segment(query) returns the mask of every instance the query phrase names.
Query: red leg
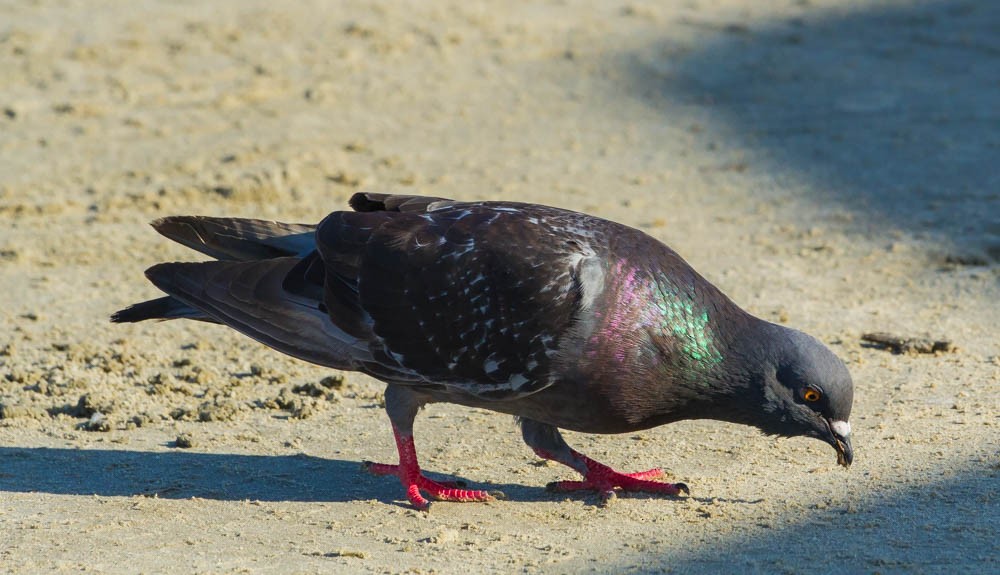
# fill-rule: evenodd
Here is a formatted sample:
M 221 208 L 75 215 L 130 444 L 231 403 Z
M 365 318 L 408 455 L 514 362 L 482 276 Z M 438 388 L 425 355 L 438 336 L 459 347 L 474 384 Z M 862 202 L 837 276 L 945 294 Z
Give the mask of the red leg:
M 616 489 L 626 492 L 635 492 L 656 493 L 676 496 L 682 492 L 690 493 L 688 486 L 683 483 L 668 483 L 651 480 L 664 475 L 660 469 L 654 469 L 633 473 L 621 473 L 578 452 L 571 449 L 570 454 L 585 465 L 586 471 L 583 481 L 562 481 L 551 483 L 548 487 L 549 491 L 564 492 L 582 490 L 597 490 L 605 500 L 614 497 Z M 538 455 L 546 459 L 558 460 L 546 451 L 535 449 Z
M 474 502 L 493 500 L 491 494 L 485 491 L 460 489 L 457 482 L 438 482 L 425 477 L 422 473 L 418 463 L 412 434 L 401 434 L 394 424 L 393 429 L 399 455 L 399 465 L 364 462 L 364 469 L 376 475 L 394 475 L 398 477 L 406 490 L 408 499 L 414 507 L 423 510 L 429 508 L 430 502 L 422 496 L 421 491 L 426 492 L 432 499 L 445 501 Z

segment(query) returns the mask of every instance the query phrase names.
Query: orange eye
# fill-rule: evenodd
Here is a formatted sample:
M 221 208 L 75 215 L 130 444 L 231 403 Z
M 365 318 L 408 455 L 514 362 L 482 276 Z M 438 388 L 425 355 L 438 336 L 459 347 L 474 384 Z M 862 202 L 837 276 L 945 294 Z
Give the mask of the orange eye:
M 810 402 L 814 402 L 818 401 L 821 397 L 821 393 L 817 390 L 813 388 L 806 388 L 803 393 L 803 397 L 806 401 Z

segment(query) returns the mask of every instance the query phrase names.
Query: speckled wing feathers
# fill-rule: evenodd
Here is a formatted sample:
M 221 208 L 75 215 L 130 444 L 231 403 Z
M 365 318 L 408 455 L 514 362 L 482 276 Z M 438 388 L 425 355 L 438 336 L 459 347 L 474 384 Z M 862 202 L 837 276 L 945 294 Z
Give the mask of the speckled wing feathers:
M 344 301 L 371 321 L 373 355 L 384 352 L 386 360 L 397 364 L 404 372 L 467 394 L 499 399 L 532 393 L 550 384 L 549 370 L 561 334 L 567 331 L 580 304 L 581 292 L 571 268 L 582 259 L 581 241 L 554 241 L 547 217 L 561 217 L 565 213 L 532 205 L 486 204 L 438 204 L 433 213 L 407 212 L 334 213 L 319 226 L 317 245 L 328 265 L 327 300 L 342 310 Z M 363 256 L 344 257 L 345 245 L 355 249 L 365 239 Z M 339 325 L 343 320 L 331 305 L 330 315 Z

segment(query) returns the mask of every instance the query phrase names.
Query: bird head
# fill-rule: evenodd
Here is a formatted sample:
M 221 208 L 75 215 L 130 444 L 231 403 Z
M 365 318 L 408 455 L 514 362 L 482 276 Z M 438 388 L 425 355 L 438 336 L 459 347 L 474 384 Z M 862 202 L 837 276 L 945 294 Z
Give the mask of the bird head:
M 764 373 L 763 405 L 765 416 L 759 427 L 766 433 L 784 436 L 809 436 L 825 441 L 836 449 L 838 464 L 849 468 L 853 459 L 849 418 L 853 401 L 853 384 L 850 374 L 843 362 L 818 340 L 801 332 L 771 324 L 770 328 L 777 328 L 767 340 L 772 343 L 768 347 Z

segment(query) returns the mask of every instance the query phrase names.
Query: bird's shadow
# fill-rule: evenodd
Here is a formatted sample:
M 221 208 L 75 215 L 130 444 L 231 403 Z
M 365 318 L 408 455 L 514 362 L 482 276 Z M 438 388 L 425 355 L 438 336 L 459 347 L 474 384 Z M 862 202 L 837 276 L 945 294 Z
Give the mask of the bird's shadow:
M 387 504 L 406 504 L 402 491 L 394 478 L 373 476 L 364 471 L 360 461 L 322 458 L 304 454 L 284 455 L 265 455 L 197 452 L 184 450 L 158 452 L 111 449 L 84 449 L 0 447 L 0 491 L 29 493 L 34 492 L 65 495 L 140 496 L 174 499 L 200 498 L 225 501 L 344 502 L 374 500 Z M 506 483 L 470 481 L 434 471 L 426 473 L 431 479 L 459 481 L 467 484 L 468 488 L 502 492 L 505 500 L 525 502 L 564 500 L 568 495 L 548 492 L 543 483 L 536 486 Z M 587 493 L 569 495 L 585 503 L 596 501 L 596 495 Z M 628 497 L 643 497 L 639 493 Z
M 359 463 L 301 455 L 263 455 L 204 453 L 182 450 L 155 452 L 112 449 L 85 449 L 0 447 L 0 490 L 11 492 L 37 492 L 68 495 L 145 496 L 173 499 L 198 498 L 222 500 L 299 501 L 344 501 L 379 497 L 385 490 L 361 474 Z
M 29 493 L 34 492 L 64 495 L 139 496 L 173 499 L 199 498 L 225 501 L 308 502 L 347 502 L 373 500 L 388 504 L 407 504 L 395 478 L 374 476 L 364 471 L 360 461 L 321 458 L 305 454 L 283 455 L 265 455 L 197 452 L 185 450 L 157 452 L 108 449 L 85 449 L 0 447 L 0 491 Z M 571 498 L 584 504 L 601 505 L 600 497 L 593 492 L 555 493 L 547 490 L 545 484 L 533 485 L 473 481 L 433 471 L 425 473 L 432 479 L 458 481 L 469 488 L 502 493 L 505 500 L 523 502 L 557 501 Z M 621 495 L 628 498 L 673 499 L 662 495 L 630 493 Z M 754 504 L 760 501 L 724 499 L 731 503 Z M 724 500 L 693 497 L 694 501 L 707 502 Z
M 35 492 L 70 495 L 143 496 L 171 499 L 197 498 L 230 501 L 347 502 L 362 500 L 375 500 L 388 504 L 397 503 L 403 494 L 394 478 L 372 476 L 362 470 L 361 462 L 303 455 L 264 455 L 196 452 L 184 450 L 157 452 L 104 449 L 27 448 L 0 447 L 0 492 Z M 523 500 L 545 499 L 544 489 L 521 485 L 489 483 L 477 484 L 472 487 L 501 491 L 508 497 Z M 435 479 L 457 479 L 446 475 L 429 473 Z

